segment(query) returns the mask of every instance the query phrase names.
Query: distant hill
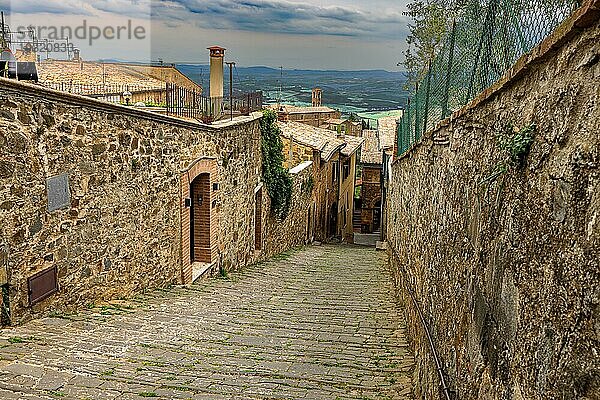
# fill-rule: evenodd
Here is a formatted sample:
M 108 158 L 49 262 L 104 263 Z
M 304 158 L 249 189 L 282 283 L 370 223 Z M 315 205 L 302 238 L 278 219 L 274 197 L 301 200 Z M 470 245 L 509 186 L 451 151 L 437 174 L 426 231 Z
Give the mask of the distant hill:
M 275 103 L 279 101 L 290 104 L 303 105 L 311 104 L 311 88 L 318 87 L 323 88 L 323 103 L 347 113 L 356 112 L 395 110 L 401 108 L 405 103 L 407 94 L 402 88 L 405 78 L 405 73 L 380 70 L 344 71 L 294 70 L 283 70 L 283 80 L 281 76 L 281 70 L 264 66 L 254 66 L 252 67 L 236 67 L 234 71 L 234 92 L 244 92 L 262 90 L 268 102 Z M 209 84 L 209 65 L 177 64 L 178 68 L 192 79 L 201 84 L 208 90 Z M 228 89 L 228 74 L 226 74 L 226 93 Z

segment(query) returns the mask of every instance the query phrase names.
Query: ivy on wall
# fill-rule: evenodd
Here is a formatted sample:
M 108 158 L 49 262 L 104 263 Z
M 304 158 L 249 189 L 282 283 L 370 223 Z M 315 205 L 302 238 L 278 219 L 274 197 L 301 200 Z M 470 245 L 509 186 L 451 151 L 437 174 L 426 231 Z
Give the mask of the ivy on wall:
M 506 175 L 511 171 L 517 171 L 523 167 L 532 145 L 534 141 L 537 127 L 532 123 L 520 129 L 509 123 L 496 133 L 499 161 L 492 170 L 490 174 L 479 183 L 484 190 L 483 196 L 479 194 L 480 198 L 486 206 L 490 206 L 491 215 L 496 223 L 501 208 Z M 495 199 L 491 197 L 494 187 L 497 189 Z
M 503 129 L 495 135 L 502 159 L 495 167 L 493 172 L 480 183 L 483 184 L 497 180 L 501 176 L 505 174 L 512 169 L 516 170 L 522 167 L 527 156 L 534 141 L 536 130 L 536 125 L 532 123 L 518 130 L 513 124 L 507 124 Z
M 269 195 L 271 199 L 272 211 L 279 219 L 284 220 L 287 216 L 289 212 L 291 202 L 293 182 L 289 173 L 283 166 L 284 157 L 283 154 L 283 144 L 281 138 L 281 132 L 276 123 L 277 119 L 277 114 L 271 110 L 267 110 L 263 112 L 263 117 L 260 122 L 261 130 L 262 164 L 263 169 L 262 173 L 262 177 L 267 189 Z

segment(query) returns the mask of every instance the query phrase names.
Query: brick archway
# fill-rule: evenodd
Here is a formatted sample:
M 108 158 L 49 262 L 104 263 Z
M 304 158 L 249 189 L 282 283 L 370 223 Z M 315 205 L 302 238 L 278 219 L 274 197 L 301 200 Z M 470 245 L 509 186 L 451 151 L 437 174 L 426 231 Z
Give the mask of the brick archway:
M 217 211 L 214 206 L 217 194 L 218 178 L 217 159 L 210 157 L 203 157 L 190 164 L 188 168 L 181 173 L 181 197 L 180 201 L 181 217 L 181 246 L 182 284 L 188 284 L 193 282 L 193 262 L 211 263 L 217 259 L 217 244 L 216 239 L 218 228 L 218 218 Z M 195 213 L 196 217 L 192 218 Z

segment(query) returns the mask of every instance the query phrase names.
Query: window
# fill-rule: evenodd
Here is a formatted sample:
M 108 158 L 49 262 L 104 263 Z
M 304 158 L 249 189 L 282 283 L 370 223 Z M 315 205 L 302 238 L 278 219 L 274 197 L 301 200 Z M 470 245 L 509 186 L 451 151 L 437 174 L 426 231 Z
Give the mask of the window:
M 343 165 L 343 180 L 345 180 L 349 177 L 350 173 L 350 159 L 349 159 L 345 161 Z
M 338 162 L 333 162 L 332 165 L 332 183 L 335 183 L 338 179 Z

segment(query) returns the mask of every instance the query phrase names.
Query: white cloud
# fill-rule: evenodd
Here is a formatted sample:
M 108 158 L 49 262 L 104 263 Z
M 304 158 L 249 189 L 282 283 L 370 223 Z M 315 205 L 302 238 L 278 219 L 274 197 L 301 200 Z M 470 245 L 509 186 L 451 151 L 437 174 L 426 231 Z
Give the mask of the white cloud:
M 79 0 L 48 0 L 44 1 L 34 0 L 9 0 L 8 2 L 4 1 L 7 5 L 0 4 L 1 7 L 6 7 L 10 13 L 29 14 L 38 14 L 45 13 L 47 14 L 90 15 L 90 7 L 86 3 Z

